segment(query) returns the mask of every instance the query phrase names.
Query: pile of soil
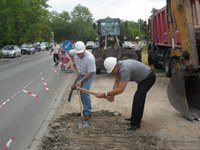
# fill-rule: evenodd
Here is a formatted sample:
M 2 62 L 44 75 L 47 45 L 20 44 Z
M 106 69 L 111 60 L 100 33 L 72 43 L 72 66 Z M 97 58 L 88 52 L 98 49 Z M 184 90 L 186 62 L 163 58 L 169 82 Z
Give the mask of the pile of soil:
M 93 113 L 92 119 L 88 122 L 89 126 L 84 128 L 78 128 L 78 125 L 81 124 L 81 118 L 78 113 L 69 113 L 61 116 L 52 122 L 49 126 L 49 133 L 43 137 L 42 143 L 39 147 L 39 150 L 64 150 L 68 149 L 73 150 L 78 149 L 89 150 L 93 149 L 94 150 L 103 150 L 108 149 L 121 150 L 125 149 L 144 150 L 153 150 L 160 149 L 157 143 L 161 140 L 158 137 L 148 134 L 141 130 L 132 131 L 126 130 L 129 126 L 129 124 L 119 112 L 113 112 L 102 110 Z

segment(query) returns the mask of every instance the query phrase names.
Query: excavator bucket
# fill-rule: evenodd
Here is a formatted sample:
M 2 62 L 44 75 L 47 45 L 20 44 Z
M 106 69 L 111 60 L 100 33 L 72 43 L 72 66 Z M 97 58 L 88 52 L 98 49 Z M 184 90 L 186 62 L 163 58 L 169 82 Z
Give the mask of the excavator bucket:
M 196 120 L 200 121 L 200 78 L 198 75 L 194 75 L 186 76 L 186 74 L 184 70 L 181 70 L 177 69 L 174 73 L 170 80 L 168 84 L 167 95 L 168 93 L 168 98 L 171 104 L 175 109 L 181 113 L 188 119 L 194 122 Z

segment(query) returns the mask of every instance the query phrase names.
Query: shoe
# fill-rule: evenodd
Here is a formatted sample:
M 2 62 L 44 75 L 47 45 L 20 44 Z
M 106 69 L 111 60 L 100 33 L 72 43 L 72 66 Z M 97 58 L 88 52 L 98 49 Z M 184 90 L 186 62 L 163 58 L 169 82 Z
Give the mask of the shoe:
M 91 119 L 91 115 L 85 115 L 84 117 L 84 121 L 87 121 Z
M 140 125 L 135 125 L 133 126 L 132 126 L 126 130 L 135 130 L 140 128 Z
M 131 118 L 125 118 L 126 121 L 131 121 Z

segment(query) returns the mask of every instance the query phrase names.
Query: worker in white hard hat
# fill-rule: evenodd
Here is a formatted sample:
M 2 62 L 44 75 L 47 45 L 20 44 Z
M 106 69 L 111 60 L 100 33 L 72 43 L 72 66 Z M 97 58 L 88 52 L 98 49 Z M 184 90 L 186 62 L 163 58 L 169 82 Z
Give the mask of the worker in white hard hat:
M 136 35 L 135 42 L 136 40 L 135 47 L 135 51 L 138 57 L 138 61 L 142 62 L 141 61 L 141 57 L 142 45 L 140 41 L 140 38 L 137 36 Z
M 96 70 L 95 59 L 92 53 L 86 50 L 85 48 L 85 44 L 81 41 L 77 41 L 75 44 L 75 48 L 74 49 L 69 51 L 69 54 L 72 60 L 75 64 L 75 68 L 77 69 L 78 75 L 78 81 L 75 85 L 83 88 L 89 90 L 96 74 Z M 84 117 L 85 121 L 87 121 L 91 118 L 92 112 L 91 102 L 90 95 L 86 93 L 82 92 L 81 93 L 81 97 L 83 105 L 84 111 L 83 109 Z
M 114 96 L 123 93 L 128 83 L 134 81 L 138 84 L 137 89 L 134 95 L 132 109 L 131 118 L 127 118 L 126 120 L 130 121 L 130 123 L 131 127 L 127 129 L 130 130 L 135 130 L 139 128 L 141 124 L 141 120 L 143 116 L 145 101 L 147 93 L 154 84 L 156 79 L 156 77 L 154 73 L 150 68 L 150 67 L 136 60 L 131 59 L 116 61 L 118 60 L 114 57 L 107 57 L 104 62 L 104 66 L 107 71 L 107 73 L 114 73 L 115 77 L 115 82 L 113 88 L 113 90 L 106 92 L 101 92 L 97 93 L 96 97 L 101 98 L 113 97 Z M 114 102 L 114 97 L 113 100 Z

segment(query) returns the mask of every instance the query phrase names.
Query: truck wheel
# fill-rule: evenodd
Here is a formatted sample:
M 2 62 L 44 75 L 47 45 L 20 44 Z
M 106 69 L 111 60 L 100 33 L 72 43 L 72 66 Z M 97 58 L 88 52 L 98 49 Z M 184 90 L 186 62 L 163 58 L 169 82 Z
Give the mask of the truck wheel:
M 153 62 L 155 70 L 156 69 L 160 69 L 158 62 L 158 56 L 157 52 L 158 54 L 157 50 L 155 50 L 154 55 Z
M 96 74 L 101 74 L 101 69 L 97 69 L 96 72 Z
M 153 64 L 153 58 L 152 47 L 151 49 L 152 45 L 150 45 L 152 44 L 148 45 L 148 64 L 151 65 Z
M 152 53 L 150 49 L 148 52 L 148 64 L 150 65 L 154 64 L 153 63 Z
M 168 51 L 165 55 L 165 60 L 164 65 L 165 73 L 166 77 L 171 77 L 171 60 L 169 56 L 169 55 Z

